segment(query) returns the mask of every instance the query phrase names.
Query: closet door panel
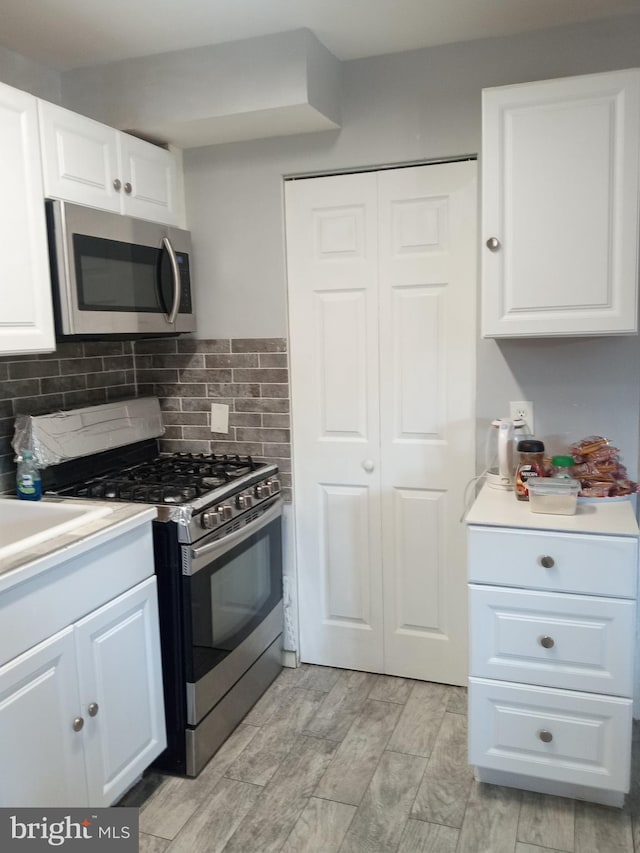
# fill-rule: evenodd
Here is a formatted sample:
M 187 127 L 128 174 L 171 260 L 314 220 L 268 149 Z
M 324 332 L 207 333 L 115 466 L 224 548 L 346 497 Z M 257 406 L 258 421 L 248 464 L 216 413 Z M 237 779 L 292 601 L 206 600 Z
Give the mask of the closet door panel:
M 465 536 L 459 520 L 463 505 L 465 484 L 473 477 L 475 462 L 474 396 L 475 368 L 476 248 L 476 162 L 462 162 L 386 171 L 378 174 L 381 470 L 385 620 L 385 671 L 413 678 L 463 684 L 467 674 L 466 567 Z
M 371 173 L 295 181 L 286 183 L 287 248 L 292 394 L 293 456 L 300 625 L 300 656 L 306 662 L 382 672 L 382 593 L 380 531 L 378 338 L 376 175 Z
M 468 162 L 294 181 L 286 184 L 287 244 L 291 360 L 294 488 L 300 616 L 300 655 L 304 661 L 462 684 L 466 677 L 466 608 L 465 539 L 458 520 L 463 503 L 464 485 L 474 473 L 476 164 Z

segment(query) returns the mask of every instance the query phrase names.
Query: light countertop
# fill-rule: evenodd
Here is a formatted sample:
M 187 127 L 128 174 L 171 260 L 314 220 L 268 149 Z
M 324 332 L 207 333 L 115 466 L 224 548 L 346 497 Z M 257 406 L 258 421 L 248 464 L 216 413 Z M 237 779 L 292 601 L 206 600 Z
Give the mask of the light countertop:
M 640 532 L 637 524 L 635 512 L 635 501 L 629 500 L 608 502 L 605 498 L 600 502 L 578 503 L 576 515 L 556 515 L 531 512 L 529 501 L 517 501 L 514 491 L 507 491 L 493 488 L 485 484 L 481 490 L 466 517 L 466 523 L 470 525 L 483 525 L 594 534 L 628 536 L 638 536 Z
M 75 557 L 107 541 L 113 537 L 124 533 L 156 518 L 156 508 L 152 506 L 115 502 L 109 505 L 112 511 L 107 515 L 92 520 L 71 530 L 32 546 L 27 550 L 3 558 L 0 562 L 0 593 L 38 574 Z M 82 501 L 86 505 L 105 507 L 104 502 Z M 46 501 L 57 499 L 42 499 Z

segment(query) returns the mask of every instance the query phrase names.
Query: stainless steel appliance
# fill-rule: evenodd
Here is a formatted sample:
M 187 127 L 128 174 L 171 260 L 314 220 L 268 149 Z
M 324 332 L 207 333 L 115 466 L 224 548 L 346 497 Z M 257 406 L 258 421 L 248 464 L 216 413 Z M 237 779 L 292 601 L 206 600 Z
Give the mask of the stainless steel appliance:
M 189 256 L 191 245 L 189 232 L 175 228 L 57 200 L 46 202 L 48 236 L 57 336 L 61 338 L 128 337 L 176 334 L 195 330 L 195 316 L 193 312 Z
M 15 442 L 29 443 L 46 465 L 41 472 L 45 494 L 61 498 L 143 502 L 158 507 L 153 533 L 158 589 L 168 747 L 155 764 L 173 772 L 196 776 L 281 669 L 283 635 L 281 501 L 277 466 L 247 457 L 192 454 L 163 455 L 158 452 L 157 436 L 161 422 L 158 400 L 147 398 L 22 419 L 16 426 Z

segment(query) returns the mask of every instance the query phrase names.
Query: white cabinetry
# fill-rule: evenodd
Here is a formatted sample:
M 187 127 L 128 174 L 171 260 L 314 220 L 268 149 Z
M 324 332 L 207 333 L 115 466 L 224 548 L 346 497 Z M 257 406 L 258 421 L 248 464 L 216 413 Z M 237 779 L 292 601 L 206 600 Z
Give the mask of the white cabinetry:
M 40 162 L 40 147 L 38 131 L 37 101 L 33 96 L 0 83 L 0 186 L 2 190 L 2 204 L 0 208 L 0 246 L 2 257 L 2 273 L 0 277 L 0 354 L 52 351 L 55 346 L 45 219 Z
M 636 578 L 638 553 L 637 526 L 629 503 L 580 508 L 576 517 L 531 514 L 528 504 L 516 502 L 514 495 L 485 487 L 468 516 L 470 640 L 469 718 L 469 757 L 479 780 L 620 806 L 629 788 L 636 607 Z
M 640 104 L 640 70 L 635 69 L 488 89 L 483 92 L 482 189 L 482 333 L 484 337 L 535 337 L 637 333 L 638 231 L 638 179 Z
M 1 635 L 12 633 L 12 622 L 32 623 L 23 631 L 36 640 L 49 629 L 35 624 L 55 625 L 57 601 L 63 613 L 86 613 L 87 599 L 77 578 L 85 569 L 91 586 L 102 580 L 105 603 L 0 666 L 0 728 L 5 734 L 0 743 L 0 806 L 107 806 L 116 801 L 166 746 L 155 574 L 111 599 L 114 589 L 121 585 L 121 560 L 129 567 L 132 580 L 153 570 L 150 530 L 140 528 L 116 539 L 114 546 L 104 545 L 4 593 L 0 598 L 3 615 L 8 614 Z M 15 640 L 2 647 L 14 651 L 19 642 Z M 105 576 L 111 569 L 117 578 L 114 583 Z M 21 638 L 18 645 L 24 648 L 30 644 Z
M 178 181 L 176 157 L 169 151 L 47 102 L 40 101 L 39 106 L 43 159 L 44 188 L 46 196 L 95 207 L 167 224 L 179 224 L 178 199 Z
M 0 668 L 0 728 L 4 733 L 0 746 L 0 764 L 3 769 L 0 779 L 0 803 L 2 807 L 32 805 L 87 805 L 86 783 L 82 737 L 73 731 L 72 724 L 80 709 L 74 647 L 73 628 L 69 627 Z

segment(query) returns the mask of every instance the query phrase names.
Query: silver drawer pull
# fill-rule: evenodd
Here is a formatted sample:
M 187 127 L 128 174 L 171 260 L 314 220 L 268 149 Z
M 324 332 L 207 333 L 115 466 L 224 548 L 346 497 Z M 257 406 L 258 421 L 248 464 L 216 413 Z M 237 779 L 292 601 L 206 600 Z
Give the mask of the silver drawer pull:
M 541 730 L 538 734 L 539 739 L 545 743 L 549 743 L 553 740 L 553 736 L 551 732 L 547 730 Z
M 554 648 L 555 642 L 553 638 L 549 636 L 542 636 L 539 640 L 540 645 L 546 649 Z
M 554 558 L 548 555 L 545 555 L 541 557 L 540 556 L 539 561 L 540 565 L 545 568 L 553 568 L 555 564 Z

